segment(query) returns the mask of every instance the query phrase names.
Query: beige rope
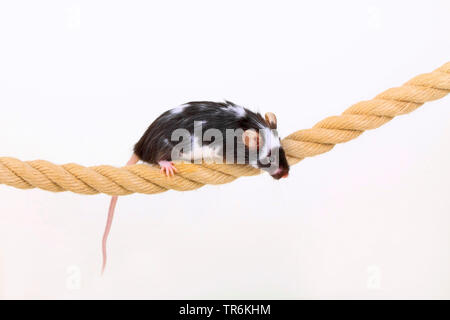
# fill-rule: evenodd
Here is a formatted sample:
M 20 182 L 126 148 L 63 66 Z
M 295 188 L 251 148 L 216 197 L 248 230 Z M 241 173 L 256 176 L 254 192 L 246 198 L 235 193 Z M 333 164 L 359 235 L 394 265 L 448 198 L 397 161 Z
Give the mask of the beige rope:
M 23 189 L 38 188 L 54 192 L 69 191 L 82 194 L 92 194 L 103 193 L 111 195 L 125 195 L 133 193 L 143 193 L 150 194 L 163 192 L 169 189 L 185 191 L 199 188 L 206 184 L 222 184 L 231 182 L 241 176 L 258 175 L 260 171 L 251 167 L 242 165 L 196 164 L 177 164 L 178 173 L 174 177 L 168 178 L 161 174 L 158 167 L 142 164 L 118 168 L 106 165 L 90 167 L 85 167 L 75 164 L 57 165 L 41 160 L 23 162 L 9 157 L 0 157 L 0 183 Z M 396 116 L 411 112 L 426 102 L 442 98 L 450 92 L 450 62 L 432 72 L 416 76 L 402 86 L 386 90 L 371 100 L 359 102 L 349 108 L 340 115 L 329 117 L 316 124 L 313 128 L 294 132 L 282 140 L 290 165 L 295 164 L 307 157 L 311 157 L 331 150 L 335 144 L 346 142 L 356 138 L 366 130 L 377 128 L 389 121 Z

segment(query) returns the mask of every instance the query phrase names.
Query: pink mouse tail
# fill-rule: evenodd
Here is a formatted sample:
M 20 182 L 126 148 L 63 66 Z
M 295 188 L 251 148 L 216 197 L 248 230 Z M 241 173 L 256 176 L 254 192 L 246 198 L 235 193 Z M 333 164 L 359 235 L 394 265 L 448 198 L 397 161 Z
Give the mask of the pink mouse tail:
M 103 258 L 102 269 L 102 276 L 105 270 L 107 261 L 107 244 L 108 236 L 110 232 L 114 215 L 114 213 L 118 198 L 118 196 L 113 196 L 111 200 L 109 209 L 108 214 L 107 221 L 104 232 L 102 242 L 102 254 Z M 134 165 L 140 160 L 134 153 L 127 163 L 127 165 Z

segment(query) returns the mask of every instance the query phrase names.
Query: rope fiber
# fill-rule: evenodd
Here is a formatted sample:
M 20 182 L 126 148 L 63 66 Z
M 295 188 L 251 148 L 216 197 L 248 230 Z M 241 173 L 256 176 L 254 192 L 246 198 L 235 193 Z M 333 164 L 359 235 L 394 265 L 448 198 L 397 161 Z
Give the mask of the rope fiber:
M 73 163 L 58 165 L 42 160 L 28 161 L 24 162 L 10 157 L 0 157 L 0 183 L 22 189 L 38 188 L 54 192 L 70 191 L 81 194 L 93 194 L 104 193 L 110 195 L 126 195 L 134 193 L 154 194 L 170 190 L 186 191 L 197 189 L 207 184 L 223 184 L 231 182 L 240 176 L 251 176 L 259 174 L 260 170 L 244 165 L 216 164 L 176 164 L 178 172 L 174 177 L 168 178 L 161 174 L 158 167 L 145 164 L 132 165 L 119 168 L 106 165 L 86 167 Z M 337 144 L 346 142 L 356 138 L 366 130 L 378 128 L 395 117 L 413 111 L 426 102 L 442 98 L 450 92 L 450 61 L 441 67 L 429 73 L 418 75 L 399 87 L 388 89 L 370 100 L 354 104 L 338 116 L 331 116 L 317 123 L 313 128 L 296 131 L 281 140 L 291 166 L 306 158 L 327 152 Z

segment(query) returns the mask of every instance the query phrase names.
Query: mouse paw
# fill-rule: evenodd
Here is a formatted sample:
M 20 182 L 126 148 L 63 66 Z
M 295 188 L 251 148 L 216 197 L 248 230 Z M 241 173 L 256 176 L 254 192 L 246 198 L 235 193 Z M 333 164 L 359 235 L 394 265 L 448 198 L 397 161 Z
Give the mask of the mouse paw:
M 174 176 L 175 172 L 177 172 L 177 170 L 172 161 L 159 161 L 158 163 L 161 168 L 160 172 L 164 174 L 167 176 Z

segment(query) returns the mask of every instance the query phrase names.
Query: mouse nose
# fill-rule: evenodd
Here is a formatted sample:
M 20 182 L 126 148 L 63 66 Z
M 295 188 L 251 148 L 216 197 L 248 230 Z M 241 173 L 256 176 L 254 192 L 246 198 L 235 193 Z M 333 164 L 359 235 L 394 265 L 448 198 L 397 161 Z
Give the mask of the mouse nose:
M 288 171 L 284 171 L 283 169 L 279 168 L 273 173 L 273 175 L 272 176 L 277 179 L 286 178 L 288 177 L 289 173 Z

